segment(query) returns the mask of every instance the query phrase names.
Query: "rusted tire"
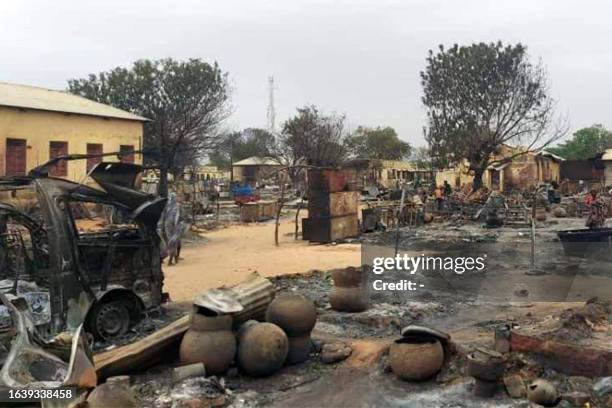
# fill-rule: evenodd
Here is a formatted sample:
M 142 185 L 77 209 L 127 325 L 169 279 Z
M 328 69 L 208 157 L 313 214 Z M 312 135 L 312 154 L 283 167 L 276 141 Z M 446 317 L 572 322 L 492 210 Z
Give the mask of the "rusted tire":
M 123 335 L 128 331 L 131 322 L 130 315 L 130 302 L 127 300 L 113 300 L 109 301 L 103 301 L 95 304 L 90 311 L 86 324 L 87 330 L 97 339 L 111 340 Z
M 428 340 L 421 343 L 401 343 L 396 342 L 391 345 L 389 352 L 389 364 L 392 370 L 399 378 L 409 381 L 421 381 L 426 380 L 434 376 L 442 367 L 444 360 L 444 353 L 442 345 L 438 340 Z
M 335 287 L 329 296 L 329 301 L 333 309 L 337 311 L 350 312 L 360 312 L 366 310 L 369 305 L 369 300 L 366 293 L 362 288 L 356 287 Z
M 280 295 L 269 305 L 266 314 L 266 321 L 277 325 L 289 336 L 299 336 L 310 333 L 316 322 L 316 309 L 314 303 L 309 299 L 304 296 L 295 294 L 288 295 Z
M 309 358 L 312 347 L 312 341 L 309 333 L 305 335 L 297 336 L 288 338 L 289 342 L 289 350 L 286 362 L 289 364 L 297 364 L 305 361 Z

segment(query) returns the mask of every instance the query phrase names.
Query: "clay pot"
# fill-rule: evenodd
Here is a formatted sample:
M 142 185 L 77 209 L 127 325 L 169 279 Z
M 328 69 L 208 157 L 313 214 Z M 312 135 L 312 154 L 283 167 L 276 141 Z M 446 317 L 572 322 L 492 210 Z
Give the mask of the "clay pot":
M 527 396 L 530 401 L 544 406 L 553 406 L 557 404 L 558 400 L 558 396 L 557 391 L 554 385 L 548 381 L 541 379 L 535 379 L 527 388 Z
M 256 377 L 270 375 L 279 370 L 286 361 L 289 350 L 289 341 L 286 335 L 281 328 L 271 323 L 257 323 L 251 324 L 240 330 L 237 360 L 240 367 L 246 374 Z
M 295 294 L 281 295 L 269 304 L 266 314 L 266 321 L 277 325 L 289 336 L 300 336 L 311 332 L 316 322 L 316 309 L 314 303 L 309 299 L 304 296 Z
M 266 313 L 266 320 L 270 323 L 276 324 L 286 333 L 289 343 L 289 350 L 287 359 L 287 363 L 294 364 L 302 362 L 308 359 L 312 345 L 310 334 L 316 322 L 316 308 L 313 302 L 304 296 L 295 294 L 280 295 L 270 304 Z
M 361 286 L 364 279 L 363 274 L 361 268 L 350 267 L 342 269 L 339 269 L 332 271 L 332 277 L 335 287 L 356 287 Z
M 498 381 L 503 376 L 504 370 L 504 360 L 500 353 L 498 353 L 492 350 L 488 350 L 486 353 L 480 352 L 475 352 L 467 356 L 467 365 L 466 367 L 467 375 L 475 378 L 478 380 L 494 382 Z
M 181 363 L 184 365 L 198 363 L 204 363 L 207 373 L 214 375 L 222 374 L 228 369 L 234 358 L 236 353 L 236 339 L 232 331 L 232 317 L 229 315 L 217 315 L 207 316 L 195 310 L 191 317 L 190 329 L 186 332 L 182 340 L 179 351 Z
M 444 351 L 440 342 L 436 339 L 424 337 L 418 338 L 405 337 L 392 344 L 389 351 L 389 363 L 392 370 L 397 376 L 403 380 L 412 381 L 421 381 L 426 380 L 434 376 L 442 367 L 444 360 Z
M 348 312 L 360 312 L 366 310 L 369 306 L 369 300 L 365 291 L 365 290 L 359 287 L 335 287 L 329 296 L 329 301 L 333 309 L 337 311 Z
M 553 211 L 553 215 L 558 218 L 563 218 L 567 217 L 567 212 L 564 208 L 559 206 L 560 207 L 556 207 Z
M 545 210 L 543 209 L 536 209 L 535 218 L 536 220 L 541 222 L 546 221 L 547 217 L 547 214 Z
M 307 360 L 309 358 L 312 347 L 312 341 L 309 333 L 301 336 L 288 337 L 289 345 L 289 350 L 286 362 L 289 364 L 297 364 Z

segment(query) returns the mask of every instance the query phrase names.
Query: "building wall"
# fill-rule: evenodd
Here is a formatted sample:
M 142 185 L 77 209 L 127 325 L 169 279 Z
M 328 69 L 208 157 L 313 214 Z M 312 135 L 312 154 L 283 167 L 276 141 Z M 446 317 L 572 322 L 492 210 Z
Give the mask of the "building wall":
M 135 150 L 142 149 L 143 122 L 55 112 L 31 110 L 25 110 L 0 106 L 0 174 L 5 176 L 6 162 L 6 139 L 25 139 L 27 144 L 26 155 L 26 172 L 50 159 L 50 142 L 68 141 L 68 154 L 86 154 L 88 143 L 103 145 L 103 152 L 110 152 L 119 151 L 121 145 L 133 145 Z M 86 174 L 86 160 L 67 161 L 67 178 L 76 181 L 81 180 Z M 135 163 L 142 164 L 142 155 L 135 155 Z M 104 161 L 118 161 L 115 156 L 104 157 Z
M 252 186 L 256 186 L 256 184 L 268 181 L 275 182 L 276 180 L 276 174 L 282 166 L 278 165 L 250 165 L 240 166 L 234 165 L 232 169 L 233 175 L 233 181 L 242 184 L 246 183 Z

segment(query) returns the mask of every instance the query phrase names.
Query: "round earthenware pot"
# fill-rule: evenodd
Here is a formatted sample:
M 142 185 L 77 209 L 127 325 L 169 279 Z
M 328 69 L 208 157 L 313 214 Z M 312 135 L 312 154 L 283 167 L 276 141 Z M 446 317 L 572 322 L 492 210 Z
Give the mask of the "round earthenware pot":
M 444 360 L 444 351 L 441 343 L 437 339 L 426 337 L 413 338 L 405 337 L 394 342 L 391 346 L 389 352 L 389 363 L 392 370 L 399 378 L 408 381 L 421 381 L 426 380 L 434 376 L 442 367 Z
M 366 310 L 369 306 L 369 300 L 367 292 L 362 287 L 335 287 L 329 296 L 329 301 L 333 309 L 337 311 L 350 312 L 360 312 Z
M 289 337 L 309 334 L 312 330 L 316 322 L 316 308 L 313 302 L 309 299 L 302 295 L 294 294 L 288 294 L 286 295 L 279 295 L 275 300 L 270 303 L 266 312 L 266 321 L 278 325 Z
M 555 406 L 558 402 L 559 397 L 556 389 L 554 385 L 548 381 L 541 379 L 535 379 L 527 388 L 527 396 L 530 401 L 540 405 L 547 406 Z
M 269 323 L 254 323 L 240 330 L 238 346 L 237 362 L 242 370 L 247 374 L 251 376 L 257 377 L 270 375 L 279 370 L 285 364 L 289 350 L 289 342 L 287 337 L 283 330 L 275 324 Z
M 297 364 L 305 361 L 309 358 L 312 347 L 312 341 L 309 333 L 301 336 L 288 337 L 289 345 L 289 350 L 286 362 L 289 364 Z
M 236 338 L 232 331 L 232 317 L 228 315 L 212 315 L 208 316 L 194 311 L 191 317 L 191 323 L 189 328 L 182 339 L 179 351 L 180 359 L 182 364 L 204 363 L 207 373 L 214 375 L 222 374 L 227 371 L 235 356 L 236 352 Z
M 335 287 L 357 287 L 362 285 L 364 280 L 364 275 L 362 269 L 353 267 L 347 267 L 347 268 L 332 270 L 332 277 Z

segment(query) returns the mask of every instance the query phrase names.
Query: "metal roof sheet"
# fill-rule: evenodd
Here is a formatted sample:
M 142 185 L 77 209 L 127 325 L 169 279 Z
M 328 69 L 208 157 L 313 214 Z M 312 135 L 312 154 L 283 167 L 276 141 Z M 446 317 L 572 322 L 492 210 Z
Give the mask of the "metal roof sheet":
M 86 98 L 63 91 L 54 90 L 32 86 L 0 82 L 0 106 L 5 106 L 26 109 L 31 109 L 96 116 L 129 120 L 142 121 L 148 121 L 149 119 L 131 113 L 111 106 L 93 101 Z
M 233 166 L 254 166 L 259 165 L 278 166 L 282 165 L 278 161 L 272 158 L 268 157 L 261 157 L 253 156 L 248 158 L 247 158 L 234 163 L 233 162 Z

